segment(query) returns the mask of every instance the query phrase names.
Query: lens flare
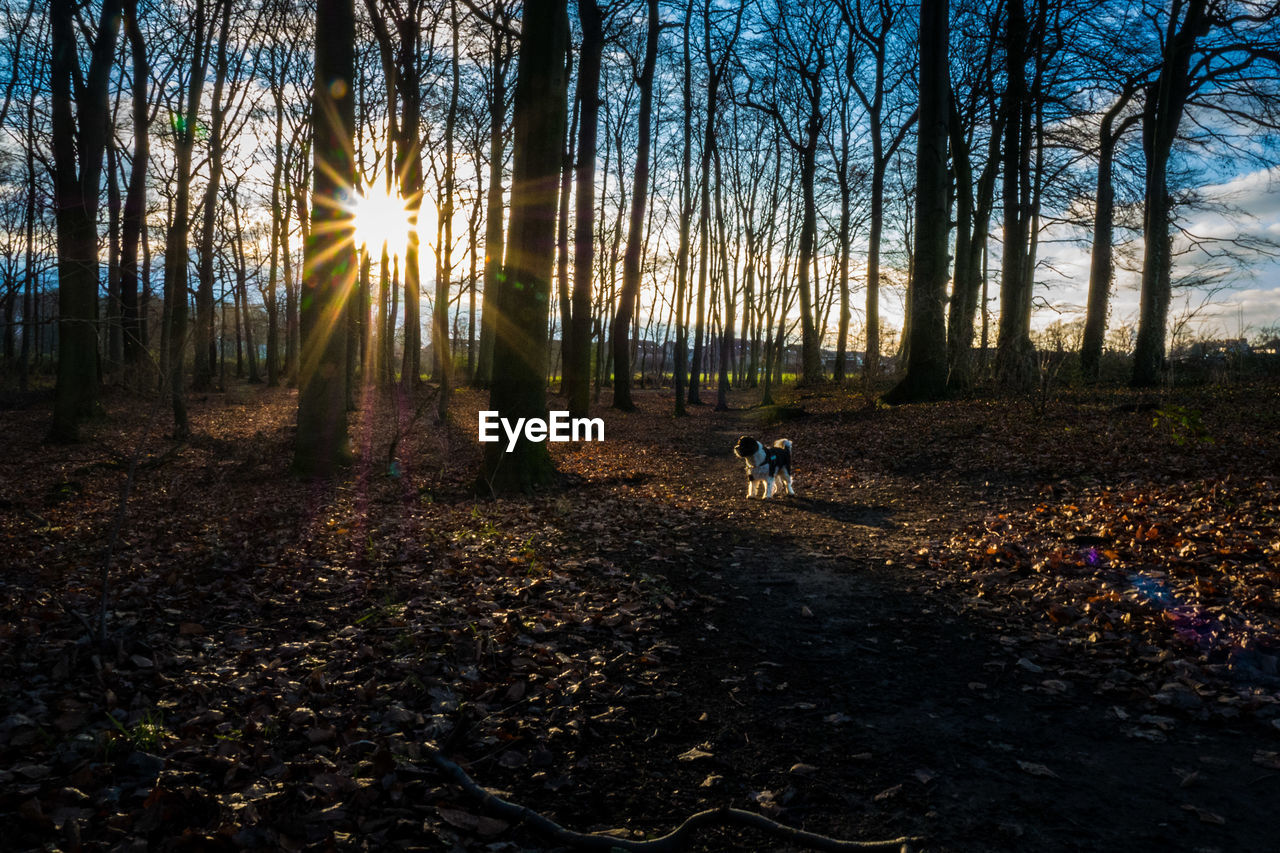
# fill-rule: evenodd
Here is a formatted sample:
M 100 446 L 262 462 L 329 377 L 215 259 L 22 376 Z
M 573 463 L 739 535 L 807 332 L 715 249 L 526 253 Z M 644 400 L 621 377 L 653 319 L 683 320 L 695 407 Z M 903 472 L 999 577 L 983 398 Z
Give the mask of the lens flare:
M 366 187 L 356 201 L 354 213 L 355 225 L 355 239 L 358 246 L 364 246 L 372 254 L 378 254 L 385 242 L 391 254 L 403 257 L 410 228 L 409 216 L 402 199 L 380 187 Z

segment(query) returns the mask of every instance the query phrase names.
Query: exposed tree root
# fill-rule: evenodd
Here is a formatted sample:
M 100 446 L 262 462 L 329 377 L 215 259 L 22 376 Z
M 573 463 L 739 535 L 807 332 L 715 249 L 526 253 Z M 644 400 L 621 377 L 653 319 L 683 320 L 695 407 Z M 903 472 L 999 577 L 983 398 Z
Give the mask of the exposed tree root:
M 733 825 L 752 828 L 784 841 L 812 849 L 826 851 L 896 851 L 910 853 L 912 842 L 921 841 L 917 836 L 875 841 L 842 840 L 785 826 L 760 814 L 728 807 L 710 809 L 691 815 L 668 834 L 648 840 L 632 840 L 605 834 L 582 833 L 565 828 L 540 813 L 492 794 L 477 783 L 459 766 L 430 745 L 426 745 L 428 755 L 434 764 L 490 813 L 513 823 L 522 823 L 549 837 L 559 844 L 586 851 L 635 851 L 639 853 L 675 853 L 689 849 L 698 831 L 708 827 Z

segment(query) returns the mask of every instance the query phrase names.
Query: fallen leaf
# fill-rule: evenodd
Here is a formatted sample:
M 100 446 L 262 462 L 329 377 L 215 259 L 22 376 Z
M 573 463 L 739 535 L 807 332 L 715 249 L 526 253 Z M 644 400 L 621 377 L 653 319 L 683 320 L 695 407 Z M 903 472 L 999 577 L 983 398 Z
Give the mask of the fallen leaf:
M 1185 804 L 1180 807 L 1186 811 L 1194 813 L 1202 823 L 1217 825 L 1225 825 L 1226 821 L 1221 815 L 1205 809 L 1189 804 Z
M 1017 765 L 1025 772 L 1032 775 L 1049 778 L 1059 778 L 1056 773 L 1043 764 L 1039 763 L 1018 760 Z
M 1265 750 L 1256 750 L 1252 758 L 1253 763 L 1260 765 L 1269 769 L 1280 770 L 1280 752 Z
M 678 760 L 685 761 L 691 761 L 714 757 L 712 753 L 698 747 L 693 747 L 677 756 Z

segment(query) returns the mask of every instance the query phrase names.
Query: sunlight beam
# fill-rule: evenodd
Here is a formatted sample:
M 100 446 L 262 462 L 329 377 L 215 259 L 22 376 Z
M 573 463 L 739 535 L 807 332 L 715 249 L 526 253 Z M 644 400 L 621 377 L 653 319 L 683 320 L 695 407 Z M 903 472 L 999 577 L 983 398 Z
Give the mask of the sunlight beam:
M 356 200 L 354 210 L 356 244 L 367 249 L 371 254 L 378 254 L 384 242 L 390 254 L 403 258 L 405 253 L 411 228 L 410 217 L 403 200 L 396 195 L 387 192 L 383 186 L 366 186 Z

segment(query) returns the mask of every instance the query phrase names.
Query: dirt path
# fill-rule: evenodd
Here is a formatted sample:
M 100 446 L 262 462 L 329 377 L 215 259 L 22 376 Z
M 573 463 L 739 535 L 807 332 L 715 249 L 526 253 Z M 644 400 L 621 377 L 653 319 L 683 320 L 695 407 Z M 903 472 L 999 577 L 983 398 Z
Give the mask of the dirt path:
M 989 489 L 951 487 L 943 499 L 930 501 L 920 479 L 867 475 L 842 489 L 845 477 L 810 477 L 833 449 L 806 447 L 804 426 L 768 429 L 766 437 L 795 433 L 798 497 L 769 503 L 743 500 L 737 460 L 723 461 L 737 434 L 758 431 L 747 412 L 713 415 L 714 429 L 699 432 L 688 447 L 690 490 L 707 495 L 707 518 L 671 544 L 689 556 L 672 582 L 688 583 L 719 602 L 705 618 L 686 620 L 678 641 L 683 653 L 668 675 L 673 699 L 630 707 L 634 729 L 684 759 L 652 780 L 697 806 L 720 802 L 759 807 L 807 829 L 860 839 L 912 833 L 928 836 L 927 851 L 996 850 L 1266 851 L 1278 849 L 1272 812 L 1278 774 L 1250 761 L 1260 742 L 1256 722 L 1234 728 L 1165 717 L 1163 740 L 1155 743 L 1125 724 L 1145 711 L 1104 696 L 1087 678 L 1072 679 L 1072 662 L 1014 626 L 986 620 L 970 603 L 941 591 L 905 558 L 920 544 L 988 511 Z M 632 814 L 650 811 L 632 800 Z

